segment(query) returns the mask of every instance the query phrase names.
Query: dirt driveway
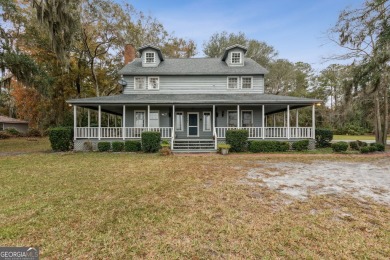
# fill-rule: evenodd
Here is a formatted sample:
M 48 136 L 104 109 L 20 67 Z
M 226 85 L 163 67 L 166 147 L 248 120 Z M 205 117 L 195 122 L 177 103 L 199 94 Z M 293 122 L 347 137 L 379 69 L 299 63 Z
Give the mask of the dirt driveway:
M 259 162 L 259 167 L 255 167 L 248 171 L 244 180 L 246 183 L 259 185 L 275 190 L 293 199 L 304 200 L 308 198 L 312 195 L 349 195 L 362 200 L 371 199 L 377 202 L 390 205 L 390 163 L 388 158 L 380 160 L 375 160 L 371 162 L 351 162 L 329 161 L 313 161 L 309 163 L 295 162 L 278 162 L 274 163 L 268 162 Z

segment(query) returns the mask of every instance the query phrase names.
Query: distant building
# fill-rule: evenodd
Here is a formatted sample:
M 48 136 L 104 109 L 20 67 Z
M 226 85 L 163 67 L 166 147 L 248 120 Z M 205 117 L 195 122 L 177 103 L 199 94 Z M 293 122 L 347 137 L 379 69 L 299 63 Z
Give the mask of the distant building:
M 20 132 L 21 133 L 27 133 L 28 129 L 28 122 L 26 121 L 13 118 L 1 115 L 0 116 L 0 131 L 13 128 Z

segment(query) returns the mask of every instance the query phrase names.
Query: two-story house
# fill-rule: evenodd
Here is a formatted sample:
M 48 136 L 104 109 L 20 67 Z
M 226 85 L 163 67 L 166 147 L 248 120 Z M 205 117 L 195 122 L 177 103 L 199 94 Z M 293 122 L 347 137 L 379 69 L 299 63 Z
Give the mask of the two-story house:
M 160 49 L 150 45 L 142 47 L 138 50 L 140 58 L 135 58 L 135 50 L 128 44 L 125 49 L 125 61 L 132 60 L 119 71 L 123 79 L 123 93 L 119 95 L 69 100 L 74 109 L 74 116 L 75 150 L 83 150 L 83 142 L 89 140 L 96 144 L 99 140 L 123 140 L 140 139 L 142 131 L 159 131 L 162 137 L 170 142 L 173 150 L 215 150 L 218 142 L 224 142 L 226 131 L 230 129 L 247 129 L 249 133 L 249 139 L 297 140 L 314 138 L 315 124 L 315 106 L 321 100 L 264 94 L 264 80 L 267 70 L 250 58 L 245 57 L 246 47 L 235 45 L 227 48 L 221 58 L 165 58 Z M 296 113 L 296 124 L 291 125 L 290 111 L 307 106 L 312 106 L 312 127 L 298 127 L 298 113 Z M 102 125 L 101 113 L 107 113 L 121 117 L 120 125 Z M 88 125 L 84 126 L 77 125 L 77 107 L 88 108 Z M 285 111 L 285 122 L 283 127 L 275 127 L 269 119 L 270 115 Z M 91 128 L 89 110 L 98 110 L 98 125 Z

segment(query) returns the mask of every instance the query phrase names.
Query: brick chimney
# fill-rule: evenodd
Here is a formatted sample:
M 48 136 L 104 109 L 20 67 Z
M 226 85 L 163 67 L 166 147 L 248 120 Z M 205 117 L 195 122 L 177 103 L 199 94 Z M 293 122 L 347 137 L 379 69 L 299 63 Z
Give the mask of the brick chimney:
M 127 44 L 125 45 L 124 54 L 124 65 L 128 64 L 128 63 L 133 61 L 134 60 L 136 56 L 136 52 L 134 46 L 131 44 Z

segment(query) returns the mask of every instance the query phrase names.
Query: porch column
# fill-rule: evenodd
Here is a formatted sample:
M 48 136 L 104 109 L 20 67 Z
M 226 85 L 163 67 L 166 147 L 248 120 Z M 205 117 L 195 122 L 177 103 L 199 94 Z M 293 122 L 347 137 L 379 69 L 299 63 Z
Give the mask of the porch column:
M 114 126 L 117 127 L 117 115 L 114 115 Z
M 77 107 L 75 104 L 73 107 L 74 112 L 73 110 L 74 114 L 74 140 L 76 140 L 77 136 Z
M 296 125 L 297 129 L 299 126 L 299 118 L 298 109 L 296 109 Z
M 286 111 L 284 111 L 283 114 L 283 127 L 286 127 Z
M 290 139 L 290 107 L 291 106 L 287 105 L 287 119 L 286 117 L 287 123 L 287 138 Z
M 173 150 L 173 148 L 174 144 L 173 144 L 175 136 L 175 116 L 176 118 L 175 111 L 175 105 L 172 105 L 172 129 L 171 144 L 171 150 Z
M 240 107 L 241 106 L 237 105 L 237 127 L 240 128 Z
M 150 105 L 148 105 L 147 108 L 147 127 L 149 132 L 150 127 L 150 123 L 149 125 L 150 121 Z
M 101 105 L 99 105 L 98 108 L 98 140 L 101 140 Z
M 276 118 L 274 113 L 273 115 L 273 126 L 275 129 L 276 125 Z
M 315 104 L 313 104 L 312 107 L 312 139 L 315 139 Z
M 215 144 L 214 146 L 216 146 L 213 148 L 217 149 L 217 136 L 215 128 L 216 127 L 215 124 L 216 120 L 215 119 L 215 105 L 213 105 L 212 114 L 212 118 L 213 122 L 212 120 L 213 128 L 213 135 L 215 139 Z M 215 137 L 214 135 L 215 133 Z
M 265 105 L 262 105 L 262 139 L 265 139 Z
M 87 133 L 87 137 L 90 138 L 90 131 L 91 133 L 90 126 L 90 109 L 88 109 L 87 112 L 87 120 L 88 118 L 87 127 L 88 125 Z
M 126 131 L 125 122 L 126 114 L 125 116 L 126 111 L 126 107 L 127 106 L 123 105 L 123 109 L 122 124 L 122 137 L 124 141 L 126 137 Z

